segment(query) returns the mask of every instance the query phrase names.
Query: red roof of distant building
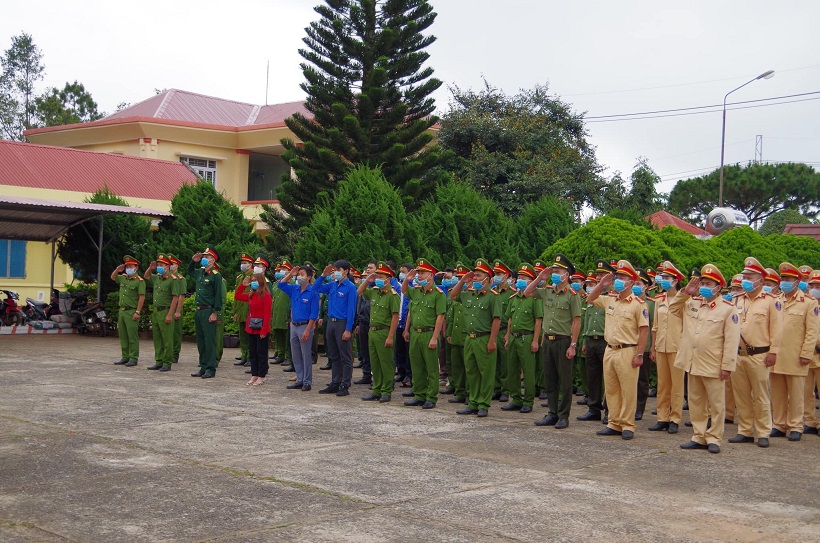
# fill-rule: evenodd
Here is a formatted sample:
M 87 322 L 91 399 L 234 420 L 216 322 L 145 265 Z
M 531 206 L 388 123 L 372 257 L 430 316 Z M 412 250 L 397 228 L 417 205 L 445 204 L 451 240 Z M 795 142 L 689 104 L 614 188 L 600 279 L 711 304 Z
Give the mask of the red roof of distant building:
M 0 185 L 37 188 L 92 193 L 107 186 L 110 191 L 119 196 L 163 200 L 171 200 L 184 183 L 195 183 L 198 177 L 182 163 L 177 162 L 77 150 L 66 148 L 0 140 Z
M 787 224 L 783 233 L 796 235 L 813 237 L 820 242 L 820 224 Z
M 685 231 L 696 236 L 709 236 L 708 232 L 691 224 L 676 216 L 666 211 L 662 210 L 646 217 L 646 219 L 659 229 L 669 225 Z
M 83 127 L 82 128 L 132 122 L 157 122 L 226 130 L 248 130 L 271 127 L 284 126 L 284 120 L 295 113 L 300 113 L 311 119 L 313 115 L 306 109 L 302 101 L 262 106 L 203 95 L 176 89 L 170 89 L 143 101 L 125 108 L 100 120 L 86 123 L 33 129 L 25 132 L 26 135 Z

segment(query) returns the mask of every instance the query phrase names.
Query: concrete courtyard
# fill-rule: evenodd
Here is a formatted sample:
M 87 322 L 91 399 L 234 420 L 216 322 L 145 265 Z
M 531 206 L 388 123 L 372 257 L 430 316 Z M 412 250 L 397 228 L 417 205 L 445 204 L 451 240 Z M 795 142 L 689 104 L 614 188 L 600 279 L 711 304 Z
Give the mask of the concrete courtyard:
M 441 399 L 435 410 L 403 407 L 399 389 L 389 405 L 360 401 L 368 387 L 354 385 L 348 398 L 317 394 L 330 374 L 315 367 L 313 392 L 284 390 L 289 375 L 276 365 L 262 387 L 247 387 L 243 368 L 232 366 L 238 349 L 227 349 L 215 380 L 194 379 L 196 348 L 186 342 L 181 360 L 170 373 L 148 372 L 154 352 L 151 341 L 142 341 L 140 365 L 131 369 L 111 364 L 120 357 L 117 339 L 70 336 L 0 336 L 0 542 L 90 541 L 349 542 L 410 541 L 484 542 L 579 541 L 820 541 L 820 437 L 809 435 L 797 444 L 774 438 L 770 449 L 724 443 L 720 455 L 678 449 L 692 434 L 684 425 L 678 435 L 650 433 L 652 401 L 633 441 L 594 436 L 601 423 L 574 421 L 586 408 L 574 405 L 569 429 L 558 431 L 533 426 L 546 410 L 537 406 L 532 414 L 501 412 L 494 403 L 486 420 L 455 415 L 458 406 Z M 737 426 L 727 426 L 727 438 L 734 434 Z

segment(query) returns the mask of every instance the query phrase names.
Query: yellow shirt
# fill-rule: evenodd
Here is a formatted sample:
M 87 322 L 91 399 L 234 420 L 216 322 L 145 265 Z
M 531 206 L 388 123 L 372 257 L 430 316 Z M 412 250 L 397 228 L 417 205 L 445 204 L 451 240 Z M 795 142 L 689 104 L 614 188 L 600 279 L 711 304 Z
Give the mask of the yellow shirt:
M 691 298 L 681 290 L 669 303 L 669 312 L 682 320 L 682 337 L 675 361 L 675 366 L 694 375 L 719 379 L 721 370 L 732 372 L 736 367 L 740 334 L 739 317 L 733 303 L 719 298 L 708 303 L 701 297 Z
M 777 355 L 780 344 L 780 335 L 782 328 L 782 301 L 775 296 L 761 291 L 755 298 L 751 298 L 749 293 L 743 293 L 735 297 L 735 305 L 738 311 L 741 324 L 741 346 L 745 340 L 747 347 L 769 347 L 769 352 Z
M 592 305 L 604 309 L 606 315 L 604 337 L 609 345 L 637 345 L 640 328 L 649 327 L 648 316 L 648 310 L 644 301 L 637 297 L 630 295 L 623 299 L 604 294 L 593 300 Z
M 799 291 L 792 299 L 785 297 L 780 300 L 783 305 L 783 325 L 779 351 L 776 363 L 772 369 L 773 373 L 788 375 L 807 376 L 809 366 L 800 365 L 799 358 L 813 359 L 815 351 L 820 323 L 818 319 L 818 305 L 817 301 Z
M 683 321 L 681 316 L 671 314 L 669 310 L 669 305 L 672 301 L 665 292 L 658 295 L 655 299 L 655 314 L 653 323 L 652 332 L 655 338 L 655 348 L 657 352 L 666 353 L 678 353 L 682 333 Z

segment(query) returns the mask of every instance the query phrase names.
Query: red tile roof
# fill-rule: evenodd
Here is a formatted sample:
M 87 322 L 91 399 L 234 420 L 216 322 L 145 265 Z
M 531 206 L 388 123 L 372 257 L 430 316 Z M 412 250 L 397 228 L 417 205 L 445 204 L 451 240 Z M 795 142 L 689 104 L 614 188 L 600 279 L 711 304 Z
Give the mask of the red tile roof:
M 820 224 L 787 224 L 783 233 L 796 235 L 813 237 L 820 242 Z
M 182 163 L 77 150 L 66 148 L 0 140 L 0 185 L 37 188 L 92 193 L 106 186 L 114 193 L 125 198 L 132 197 L 161 200 L 171 200 L 184 183 L 195 183 L 198 177 Z
M 696 236 L 709 236 L 708 232 L 691 224 L 676 216 L 666 211 L 662 210 L 646 217 L 646 219 L 659 229 L 668 226 L 673 226 Z

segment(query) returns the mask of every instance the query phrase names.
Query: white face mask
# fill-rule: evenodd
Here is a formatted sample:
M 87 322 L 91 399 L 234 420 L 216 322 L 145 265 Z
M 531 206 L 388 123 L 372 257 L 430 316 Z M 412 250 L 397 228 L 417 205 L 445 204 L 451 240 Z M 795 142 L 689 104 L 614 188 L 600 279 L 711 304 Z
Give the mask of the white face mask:
M 255 266 L 253 270 L 255 274 L 262 274 L 264 271 L 264 267 L 260 266 Z
M 170 267 L 170 271 L 173 273 L 175 273 L 178 269 L 178 265 L 174 264 L 173 263 Z
M 246 263 L 243 263 L 239 265 L 242 272 L 247 272 L 250 268 L 250 264 Z

